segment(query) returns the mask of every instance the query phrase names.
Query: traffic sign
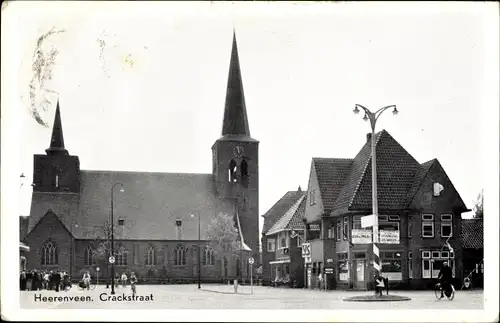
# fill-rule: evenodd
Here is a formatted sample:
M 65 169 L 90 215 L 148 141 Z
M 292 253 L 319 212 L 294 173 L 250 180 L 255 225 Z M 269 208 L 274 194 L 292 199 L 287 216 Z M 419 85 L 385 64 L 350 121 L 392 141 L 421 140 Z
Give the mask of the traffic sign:
M 96 271 L 99 271 L 101 269 L 98 267 L 96 267 Z
M 254 264 L 254 258 L 252 257 L 251 256 L 248 260 L 249 264 L 252 264 L 250 265 Z
M 114 256 L 110 256 L 109 259 L 109 263 L 111 264 L 115 263 L 115 257 Z
M 310 243 L 303 243 L 302 246 L 302 257 L 304 257 L 304 258 L 311 255 L 311 247 Z
M 361 227 L 364 228 L 371 227 L 375 225 L 376 219 L 374 214 L 372 214 L 370 215 L 361 217 Z

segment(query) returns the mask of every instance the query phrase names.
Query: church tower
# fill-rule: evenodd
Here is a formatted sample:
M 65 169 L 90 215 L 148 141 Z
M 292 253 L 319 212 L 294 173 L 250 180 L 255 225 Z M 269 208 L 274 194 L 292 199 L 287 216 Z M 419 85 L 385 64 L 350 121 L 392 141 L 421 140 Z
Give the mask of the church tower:
M 74 193 L 76 194 L 80 192 L 80 164 L 78 156 L 70 156 L 67 150 L 65 149 L 60 110 L 59 100 L 57 104 L 51 139 L 50 146 L 46 151 L 46 155 L 34 155 L 34 161 L 33 184 L 33 193 Z
M 246 108 L 236 38 L 233 33 L 233 39 L 228 78 L 223 122 L 222 127 L 222 136 L 212 145 L 214 188 L 219 198 L 235 200 L 244 241 L 252 250 L 252 256 L 257 259 L 259 248 L 259 230 L 258 226 L 259 216 L 258 146 L 259 142 L 251 137 Z

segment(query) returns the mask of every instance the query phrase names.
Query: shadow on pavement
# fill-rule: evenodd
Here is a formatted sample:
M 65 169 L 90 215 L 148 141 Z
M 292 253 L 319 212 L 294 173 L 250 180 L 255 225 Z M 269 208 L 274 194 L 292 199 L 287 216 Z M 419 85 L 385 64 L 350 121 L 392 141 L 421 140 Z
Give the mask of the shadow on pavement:
M 201 291 L 211 292 L 216 293 L 223 294 L 240 295 L 253 295 L 250 293 L 246 293 L 240 292 L 236 293 L 232 292 L 218 291 L 206 289 L 204 289 L 202 287 Z

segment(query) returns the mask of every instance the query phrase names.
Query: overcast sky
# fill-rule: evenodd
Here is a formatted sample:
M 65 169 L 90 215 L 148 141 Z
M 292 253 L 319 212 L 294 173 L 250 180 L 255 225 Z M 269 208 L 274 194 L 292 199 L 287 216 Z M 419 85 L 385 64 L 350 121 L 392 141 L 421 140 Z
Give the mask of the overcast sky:
M 37 39 L 52 28 L 65 31 L 48 37 L 42 50 L 59 49 L 51 80 L 37 94 L 38 100 L 45 95 L 52 100 L 49 111 L 41 114 L 51 125 L 57 96 L 50 96 L 50 89 L 59 93 L 66 147 L 72 155 L 79 155 L 82 169 L 169 172 L 211 172 L 211 145 L 221 134 L 222 121 L 233 29 L 236 30 L 244 88 L 251 133 L 260 142 L 260 214 L 265 213 L 286 191 L 307 188 L 311 157 L 334 157 L 353 158 L 363 145 L 370 125 L 351 112 L 357 102 L 373 110 L 395 103 L 401 113 L 395 117 L 388 111 L 378 121 L 377 130 L 385 129 L 421 163 L 437 157 L 468 207 L 484 186 L 484 178 L 478 174 L 487 152 L 481 128 L 488 107 L 485 102 L 487 73 L 483 11 L 459 6 L 453 11 L 440 9 L 444 5 L 416 8 L 395 6 L 393 10 L 358 11 L 355 4 L 283 6 L 280 11 L 260 10 L 264 5 L 239 9 L 235 6 L 204 3 L 196 13 L 193 5 L 174 5 L 163 2 L 148 6 L 129 3 L 114 6 L 112 11 L 102 9 L 106 4 L 93 3 L 95 11 L 85 11 L 70 3 L 60 3 L 40 13 L 35 6 L 21 12 L 18 19 L 23 28 L 16 33 L 16 40 L 9 63 L 18 70 L 12 96 L 22 124 L 19 168 L 28 177 L 22 190 L 21 212 L 28 215 L 31 189 L 33 154 L 42 153 L 49 145 L 51 129 L 40 126 L 29 115 L 29 84 L 32 77 L 31 63 Z

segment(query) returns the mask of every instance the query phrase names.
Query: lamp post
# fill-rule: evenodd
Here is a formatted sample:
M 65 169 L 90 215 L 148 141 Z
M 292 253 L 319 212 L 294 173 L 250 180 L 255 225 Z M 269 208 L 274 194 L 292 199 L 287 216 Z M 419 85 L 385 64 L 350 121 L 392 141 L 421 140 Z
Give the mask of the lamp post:
M 199 214 L 199 212 L 198 212 L 191 214 L 191 216 L 192 218 L 197 217 L 198 219 L 198 289 L 201 289 L 201 218 Z
M 393 108 L 393 114 L 397 116 L 398 111 L 395 105 L 391 105 L 381 108 L 375 112 L 372 112 L 362 105 L 356 104 L 353 111 L 356 115 L 360 112 L 359 107 L 365 112 L 363 120 L 370 121 L 371 129 L 371 144 L 372 166 L 372 210 L 374 219 L 373 224 L 372 250 L 373 262 L 373 266 L 376 276 L 378 276 L 381 268 L 380 264 L 379 249 L 377 245 L 379 241 L 378 232 L 378 210 L 377 189 L 376 154 L 376 146 L 375 131 L 376 123 L 381 114 L 389 108 Z
M 119 183 L 115 183 L 111 188 L 111 255 L 114 256 L 114 188 L 119 185 L 120 187 L 121 185 L 120 192 L 124 192 L 123 184 Z M 114 295 L 115 293 L 114 285 L 115 269 L 115 261 L 112 262 L 111 275 L 111 294 Z

